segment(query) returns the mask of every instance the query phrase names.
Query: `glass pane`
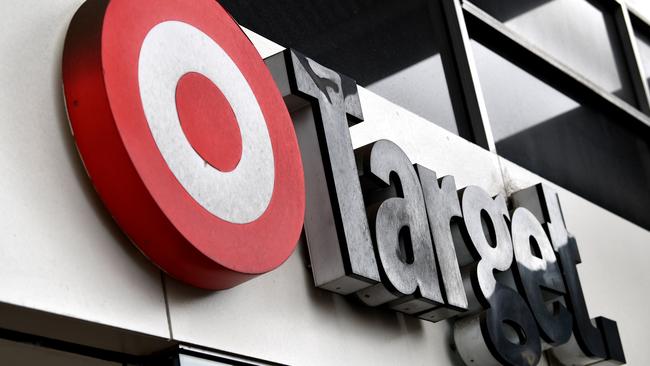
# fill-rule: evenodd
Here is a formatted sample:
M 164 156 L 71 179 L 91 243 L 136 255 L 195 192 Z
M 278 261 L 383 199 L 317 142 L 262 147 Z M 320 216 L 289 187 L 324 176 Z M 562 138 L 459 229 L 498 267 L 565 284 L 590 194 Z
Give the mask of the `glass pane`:
M 576 193 L 609 210 L 650 229 L 650 193 L 650 146 L 643 136 L 627 128 L 622 116 L 610 115 L 598 106 L 584 104 L 571 98 L 518 67 L 477 42 L 472 41 L 479 76 L 499 155 L 504 157 Z
M 639 27 L 635 27 L 635 31 L 640 59 L 644 69 L 647 84 L 650 86 L 650 36 L 645 32 L 640 31 Z
M 584 0 L 470 0 L 476 5 L 505 24 L 509 28 L 523 37 L 532 44 L 568 66 L 607 91 L 615 94 L 632 105 L 636 105 L 635 99 L 621 48 L 618 34 L 613 16 L 595 2 Z
M 441 36 L 437 27 L 443 27 L 443 22 L 432 22 L 428 0 L 286 0 L 264 1 L 220 0 L 222 4 L 240 24 L 284 46 L 293 48 L 322 64 L 355 79 L 359 84 L 458 135 L 455 115 L 444 71 L 440 48 Z

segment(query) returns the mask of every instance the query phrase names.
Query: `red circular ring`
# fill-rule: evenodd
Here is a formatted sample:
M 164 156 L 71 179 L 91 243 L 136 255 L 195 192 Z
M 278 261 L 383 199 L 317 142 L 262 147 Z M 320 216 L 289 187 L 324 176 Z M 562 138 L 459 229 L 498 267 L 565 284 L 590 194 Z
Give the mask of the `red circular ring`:
M 267 68 L 252 44 L 226 11 L 214 0 L 137 0 L 88 0 L 78 11 L 71 23 L 66 40 L 63 64 L 64 88 L 69 117 L 80 154 L 96 189 L 116 221 L 143 253 L 170 275 L 196 286 L 212 289 L 228 288 L 275 268 L 287 259 L 295 247 L 303 224 L 305 203 L 303 170 L 297 141 L 291 120 L 282 98 Z M 274 189 L 268 208 L 256 221 L 246 224 L 233 224 L 211 214 L 192 198 L 175 177 L 165 162 L 150 132 L 141 103 L 138 81 L 138 61 L 140 49 L 147 33 L 159 23 L 172 20 L 184 22 L 201 30 L 222 47 L 240 69 L 256 97 L 266 121 L 274 155 L 275 173 Z

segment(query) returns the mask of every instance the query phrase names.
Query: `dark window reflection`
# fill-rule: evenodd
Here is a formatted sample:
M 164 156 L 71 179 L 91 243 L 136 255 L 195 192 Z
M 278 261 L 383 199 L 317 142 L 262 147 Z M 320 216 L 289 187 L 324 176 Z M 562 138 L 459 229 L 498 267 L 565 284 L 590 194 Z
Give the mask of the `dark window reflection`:
M 644 136 L 627 128 L 622 116 L 610 115 L 597 106 L 583 104 L 569 97 L 511 63 L 477 42 L 472 41 L 473 50 L 499 155 L 508 159 L 578 194 L 607 209 L 650 229 L 650 147 Z
M 353 78 L 361 85 L 458 135 L 456 117 L 447 85 L 440 48 L 443 38 L 440 28 L 444 23 L 431 20 L 436 11 L 429 8 L 429 0 L 277 0 L 273 1 L 235 0 L 219 0 L 240 24 L 284 46 L 296 49 L 324 65 Z
M 650 88 L 650 33 L 643 30 L 641 26 L 635 27 L 635 31 L 639 53 L 646 78 L 646 81 Z
M 581 74 L 607 91 L 615 94 L 629 103 L 636 106 L 636 102 L 623 55 L 613 15 L 595 1 L 581 0 L 469 0 L 474 4 L 500 21 L 534 45 Z

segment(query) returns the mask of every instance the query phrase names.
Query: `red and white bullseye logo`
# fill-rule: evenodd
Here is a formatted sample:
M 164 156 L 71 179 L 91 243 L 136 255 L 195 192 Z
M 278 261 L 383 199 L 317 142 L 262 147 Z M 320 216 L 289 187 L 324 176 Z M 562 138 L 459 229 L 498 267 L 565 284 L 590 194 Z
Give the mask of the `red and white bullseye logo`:
M 147 122 L 158 148 L 169 167 L 181 184 L 195 200 L 211 213 L 229 222 L 243 224 L 255 221 L 266 211 L 273 192 L 274 178 L 274 162 L 271 141 L 264 116 L 252 90 L 238 66 L 218 44 L 207 35 L 192 25 L 176 21 L 167 21 L 158 24 L 149 31 L 140 49 L 138 73 L 141 100 Z M 205 141 L 211 133 L 213 141 Z M 212 166 L 206 168 L 204 162 Z
M 268 70 L 253 46 L 230 16 L 214 0 L 138 0 L 88 0 L 77 12 L 69 27 L 63 58 L 63 81 L 68 114 L 79 152 L 96 189 L 116 221 L 142 252 L 170 275 L 196 286 L 212 289 L 228 288 L 279 266 L 293 251 L 302 227 L 305 201 L 302 166 L 294 130 L 281 96 Z

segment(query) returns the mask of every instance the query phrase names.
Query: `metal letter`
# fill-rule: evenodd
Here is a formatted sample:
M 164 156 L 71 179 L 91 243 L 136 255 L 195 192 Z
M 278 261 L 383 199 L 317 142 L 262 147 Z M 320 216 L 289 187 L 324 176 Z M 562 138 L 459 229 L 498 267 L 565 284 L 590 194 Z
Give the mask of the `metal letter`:
M 492 271 L 507 271 L 510 267 L 513 259 L 512 242 L 506 220 L 510 217 L 504 197 L 500 195 L 493 199 L 481 188 L 474 186 L 470 186 L 459 191 L 462 206 L 463 220 L 462 231 L 465 242 L 477 262 L 471 273 L 472 288 L 483 308 L 489 308 L 489 298 L 494 293 L 497 282 Z
M 554 251 L 544 230 L 539 222 L 531 212 L 521 206 L 513 211 L 511 227 L 513 246 L 516 263 L 513 267 L 515 280 L 520 293 L 524 296 L 538 324 L 540 334 L 545 342 L 552 346 L 556 346 L 566 343 L 571 335 L 572 316 L 557 297 L 566 293 L 562 275 L 559 268 Z M 547 309 L 547 302 L 552 306 L 552 310 Z M 544 290 L 550 290 L 554 294 L 549 294 Z
M 454 325 L 454 341 L 461 357 L 467 365 L 494 365 L 533 366 L 537 365 L 541 357 L 541 345 L 535 321 L 523 298 L 512 289 L 498 283 L 490 299 L 491 307 L 481 313 L 465 317 L 456 321 Z
M 543 184 L 539 184 L 513 194 L 512 198 L 515 205 L 529 208 L 545 226 L 548 232 L 554 249 L 558 257 L 563 275 L 567 293 L 566 297 L 567 307 L 573 315 L 573 335 L 567 343 L 553 349 L 553 353 L 561 362 L 579 365 L 591 364 L 605 359 L 611 364 L 625 364 L 625 359 L 621 342 L 615 322 L 606 318 L 598 317 L 592 321 L 588 312 L 576 266 L 581 262 L 576 242 L 567 232 L 558 196 L 551 188 Z
M 454 327 L 454 337 L 459 354 L 467 364 L 477 362 L 482 365 L 537 365 L 541 355 L 541 344 L 535 320 L 526 303 L 516 291 L 498 282 L 493 271 L 505 272 L 510 268 L 513 257 L 512 243 L 507 223 L 509 216 L 505 199 L 501 196 L 492 199 L 485 191 L 477 187 L 471 186 L 460 191 L 464 226 L 462 226 L 466 244 L 477 261 L 468 272 L 474 295 L 478 301 L 486 310 L 457 321 Z
M 372 285 L 380 280 L 371 239 L 349 131 L 349 118 L 353 121 L 363 120 L 355 81 L 322 66 L 294 51 L 287 51 L 285 55 L 288 82 L 292 93 L 311 102 L 313 113 L 313 124 L 296 125 L 305 171 L 307 203 L 305 222 L 305 230 L 316 287 L 346 295 Z
M 378 305 L 391 301 L 389 305 L 392 309 L 411 314 L 418 313 L 432 308 L 443 302 L 429 229 L 423 195 L 419 181 L 413 165 L 403 151 L 395 143 L 385 140 L 381 140 L 357 149 L 357 154 L 364 167 L 362 181 L 367 183 L 364 188 L 366 192 L 378 189 L 393 188 L 396 197 L 390 197 L 380 202 L 369 202 L 369 216 L 382 282 L 368 289 L 361 290 L 358 294 L 361 300 L 370 305 Z
M 452 232 L 452 220 L 458 220 L 462 219 L 461 209 L 454 178 L 450 175 L 437 180 L 436 173 L 416 163 L 415 167 L 419 176 L 426 206 L 429 225 L 441 276 L 446 304 L 445 306 L 420 314 L 420 318 L 431 321 L 439 321 L 456 315 L 460 312 L 467 310 L 468 302 L 463 283 L 454 244 Z

